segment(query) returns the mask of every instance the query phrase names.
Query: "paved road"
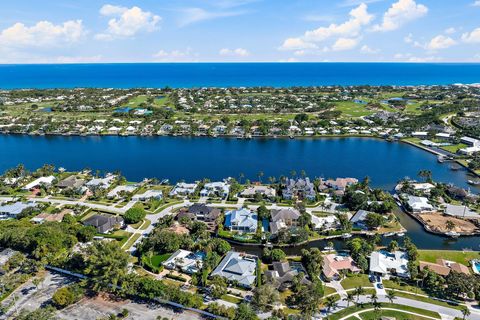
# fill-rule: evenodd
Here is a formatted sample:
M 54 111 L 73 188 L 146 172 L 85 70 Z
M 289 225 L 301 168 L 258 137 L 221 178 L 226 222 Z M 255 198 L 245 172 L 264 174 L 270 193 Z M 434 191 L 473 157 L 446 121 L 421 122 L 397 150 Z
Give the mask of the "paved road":
M 394 304 L 398 304 L 417 308 L 425 310 L 429 310 L 433 311 L 438 312 L 443 319 L 452 319 L 456 317 L 463 318 L 463 316 L 460 310 L 455 309 L 429 303 L 401 297 L 396 297 L 393 301 Z M 470 320 L 480 320 L 480 311 L 470 308 L 471 314 L 468 318 Z M 347 307 L 347 301 L 340 300 L 336 309 L 332 310 L 331 313 L 337 312 Z M 359 297 L 359 302 L 363 303 L 367 303 L 371 302 L 368 295 L 364 295 Z M 391 302 L 383 295 L 378 295 L 378 302 Z M 326 312 L 322 312 L 321 316 L 326 316 Z

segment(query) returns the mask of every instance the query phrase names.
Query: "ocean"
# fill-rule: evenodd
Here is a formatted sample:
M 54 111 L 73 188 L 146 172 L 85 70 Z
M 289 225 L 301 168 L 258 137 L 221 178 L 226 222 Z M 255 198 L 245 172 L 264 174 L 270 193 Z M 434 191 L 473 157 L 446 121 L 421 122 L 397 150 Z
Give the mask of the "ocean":
M 37 88 L 66 88 L 85 87 L 120 88 L 151 87 L 160 88 L 167 87 L 180 88 L 203 87 L 243 87 L 264 86 L 281 87 L 335 85 L 425 85 L 465 83 L 463 84 L 480 83 L 480 64 L 454 63 L 137 63 L 133 64 L 59 64 L 29 65 L 0 65 L 0 89 Z

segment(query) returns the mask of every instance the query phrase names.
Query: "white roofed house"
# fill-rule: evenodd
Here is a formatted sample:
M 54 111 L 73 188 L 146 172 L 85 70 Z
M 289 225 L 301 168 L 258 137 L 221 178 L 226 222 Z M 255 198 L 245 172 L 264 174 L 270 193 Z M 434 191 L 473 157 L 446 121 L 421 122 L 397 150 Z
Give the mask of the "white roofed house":
M 248 198 L 254 198 L 256 194 L 260 194 L 263 197 L 271 199 L 276 197 L 276 190 L 270 187 L 266 186 L 258 185 L 254 185 L 256 186 L 250 186 L 243 190 L 240 194 L 241 197 Z
M 15 218 L 25 210 L 25 209 L 30 208 L 36 207 L 36 203 L 34 202 L 29 202 L 25 203 L 21 202 L 14 202 L 16 203 L 6 204 L 0 205 L 0 220 L 12 218 Z
M 257 214 L 246 208 L 241 208 L 243 209 L 232 210 L 225 213 L 225 219 L 224 226 L 228 229 L 232 231 L 236 231 L 244 233 L 254 233 L 257 231 L 258 223 L 258 219 Z
M 121 186 L 117 186 L 107 194 L 107 198 L 117 198 L 121 196 L 123 192 L 124 193 L 131 193 L 135 191 L 137 187 L 137 185 L 119 185 Z
M 176 196 L 185 196 L 192 195 L 195 191 L 198 185 L 197 183 L 188 183 L 180 182 L 175 185 L 175 187 L 170 191 L 169 195 L 173 197 Z
M 229 193 L 230 187 L 230 186 L 227 182 L 223 181 L 218 181 L 220 182 L 215 182 L 205 183 L 205 184 L 200 192 L 200 196 L 204 197 L 215 196 L 223 198 L 227 198 Z
M 211 277 L 218 276 L 225 278 L 228 282 L 235 282 L 239 285 L 246 288 L 250 288 L 254 287 L 256 277 L 256 273 L 257 257 L 253 256 L 250 256 L 231 251 L 229 251 L 220 263 L 214 270 L 211 274 Z
M 132 198 L 133 201 L 147 201 L 151 199 L 161 200 L 163 198 L 163 194 L 161 190 L 148 190 L 141 194 L 135 194 Z
M 86 185 L 89 189 L 94 189 L 98 188 L 103 189 L 108 189 L 111 185 L 116 177 L 116 176 L 112 174 L 108 174 L 103 178 L 94 178 L 87 182 Z
M 178 269 L 187 274 L 192 274 L 198 272 L 202 267 L 205 256 L 202 252 L 194 253 L 190 251 L 179 249 L 169 257 L 166 261 L 162 263 L 167 269 Z
M 406 252 L 401 251 L 389 252 L 384 250 L 372 252 L 370 258 L 370 273 L 375 275 L 379 275 L 387 278 L 391 276 L 396 276 L 404 278 L 408 278 L 410 274 L 408 270 L 408 256 Z
M 48 176 L 46 177 L 40 177 L 24 186 L 22 189 L 25 190 L 29 190 L 33 189 L 42 185 L 48 186 L 52 185 L 52 183 L 57 179 L 53 176 Z
M 415 213 L 428 212 L 433 211 L 433 208 L 434 209 L 432 205 L 428 203 L 428 199 L 424 197 L 418 197 L 409 195 L 408 198 L 407 204 L 410 210 Z

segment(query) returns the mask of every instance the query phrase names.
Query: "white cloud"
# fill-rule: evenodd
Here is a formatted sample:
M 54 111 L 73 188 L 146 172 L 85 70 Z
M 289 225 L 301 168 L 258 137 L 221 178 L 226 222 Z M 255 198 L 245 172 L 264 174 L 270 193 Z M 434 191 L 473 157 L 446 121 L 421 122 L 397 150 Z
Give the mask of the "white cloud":
M 427 14 L 428 10 L 426 6 L 422 4 L 418 4 L 413 0 L 398 0 L 398 2 L 393 3 L 391 7 L 385 13 L 381 24 L 378 24 L 373 27 L 373 31 L 390 31 L 398 29 L 399 27 L 408 22 L 420 18 Z
M 471 5 L 476 6 L 480 6 L 480 0 L 477 0 Z
M 355 8 L 351 10 L 349 14 L 350 16 L 349 20 L 343 23 L 338 25 L 333 23 L 326 27 L 321 27 L 311 31 L 307 31 L 304 35 L 304 40 L 312 42 L 320 42 L 334 36 L 353 37 L 357 37 L 363 26 L 367 25 L 373 20 L 373 15 L 369 14 L 367 10 L 367 5 L 362 3 L 362 4 Z
M 468 32 L 463 34 L 461 38 L 465 43 L 480 43 L 480 28 L 477 28 L 470 32 Z
M 140 8 L 136 6 L 130 8 L 106 4 L 100 9 L 100 13 L 104 16 L 108 16 L 112 17 L 109 21 L 107 30 L 103 33 L 98 34 L 94 37 L 99 40 L 110 40 L 116 38 L 126 38 L 135 36 L 138 32 L 152 32 L 158 28 L 158 24 L 161 20 L 161 17 L 152 13 L 153 12 L 144 11 Z
M 451 38 L 447 36 L 442 35 L 438 35 L 430 40 L 425 46 L 425 49 L 430 50 L 434 50 L 445 49 L 450 47 L 456 44 L 456 41 Z
M 380 50 L 371 48 L 367 45 L 363 45 L 360 50 L 361 53 L 366 54 L 375 54 L 379 52 L 379 51 Z
M 178 23 L 181 27 L 189 26 L 188 25 L 199 22 L 209 20 L 220 18 L 235 16 L 240 15 L 245 13 L 245 11 L 220 11 L 216 12 L 208 11 L 204 9 L 194 7 L 196 8 L 187 8 L 182 11 L 183 13 Z
M 224 56 L 228 56 L 245 57 L 250 55 L 250 52 L 243 48 L 230 49 L 228 48 L 222 48 L 219 52 L 220 55 Z
M 351 38 L 338 38 L 334 44 L 333 44 L 331 49 L 334 51 L 341 51 L 350 50 L 356 47 L 359 41 L 359 39 Z
M 280 48 L 280 50 L 295 50 L 310 49 L 314 49 L 318 47 L 315 44 L 308 42 L 305 41 L 300 38 L 289 38 L 284 41 L 284 42 Z
M 457 30 L 453 27 L 449 27 L 451 28 L 447 28 L 445 31 L 446 34 L 450 35 L 455 33 L 456 31 Z
M 192 52 L 191 48 L 188 48 L 184 50 L 174 50 L 170 51 L 164 50 L 163 49 L 154 54 L 153 57 L 155 61 L 164 62 L 194 62 L 198 61 L 198 55 L 199 54 Z
M 87 33 L 83 26 L 82 20 L 71 20 L 60 24 L 56 25 L 48 21 L 41 21 L 30 27 L 29 27 L 22 23 L 17 23 L 1 31 L 0 36 L 0 45 L 4 47 L 16 48 L 25 47 L 44 47 L 57 46 L 65 44 L 77 42 Z
M 358 37 L 363 27 L 369 24 L 373 19 L 373 15 L 369 14 L 367 8 L 366 4 L 362 3 L 357 7 L 353 9 L 349 12 L 350 18 L 346 21 L 340 24 L 333 23 L 326 27 L 322 27 L 312 30 L 306 31 L 303 36 L 299 37 L 286 39 L 280 49 L 285 50 L 292 50 L 311 49 L 316 48 L 316 43 L 322 42 L 329 39 L 338 37 L 333 47 L 340 48 L 352 46 L 353 42 L 359 42 L 354 38 Z

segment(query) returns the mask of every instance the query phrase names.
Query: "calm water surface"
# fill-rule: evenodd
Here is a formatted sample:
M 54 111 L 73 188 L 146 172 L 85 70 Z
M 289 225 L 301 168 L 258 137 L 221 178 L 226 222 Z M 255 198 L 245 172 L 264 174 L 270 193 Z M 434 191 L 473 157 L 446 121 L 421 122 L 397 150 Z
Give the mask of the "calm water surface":
M 38 137 L 14 135 L 0 135 L 0 172 L 22 163 L 29 169 L 34 169 L 46 163 L 64 167 L 69 170 L 80 170 L 87 167 L 104 171 L 121 171 L 130 181 L 139 181 L 146 177 L 168 178 L 172 182 L 180 180 L 192 181 L 207 177 L 213 180 L 228 177 L 238 177 L 241 172 L 247 178 L 256 179 L 260 171 L 264 172 L 264 180 L 271 176 L 289 175 L 292 169 L 299 173 L 302 169 L 311 177 L 355 177 L 359 179 L 369 175 L 374 187 L 392 190 L 399 179 L 408 176 L 416 179 L 419 170 L 425 169 L 432 170 L 434 180 L 451 183 L 467 188 L 468 172 L 463 169 L 456 171 L 449 170 L 449 164 L 438 164 L 435 156 L 422 150 L 403 143 L 391 142 L 371 138 L 267 139 L 242 140 L 230 138 L 168 137 L 69 137 L 55 136 Z M 398 213 L 401 222 L 408 230 L 408 236 L 412 238 L 419 247 L 430 249 L 458 249 L 469 248 L 480 251 L 480 237 L 469 237 L 452 240 L 426 233 L 421 225 L 404 213 Z M 307 245 L 323 247 L 325 243 L 320 241 Z M 292 252 L 298 252 L 298 248 L 291 248 Z M 257 249 L 238 247 L 245 250 Z M 336 245 L 341 246 L 341 240 Z
M 406 177 L 416 178 L 419 170 L 427 169 L 432 171 L 434 180 L 449 182 L 466 188 L 467 170 L 451 171 L 448 164 L 438 164 L 435 156 L 417 148 L 402 143 L 392 142 L 369 138 L 354 138 L 262 139 L 243 140 L 227 138 L 185 137 L 74 137 L 52 136 L 41 137 L 13 135 L 0 135 L 0 171 L 22 163 L 30 169 L 34 169 L 46 163 L 64 167 L 69 170 L 79 170 L 86 167 L 106 171 L 121 171 L 129 180 L 138 181 L 146 177 L 168 178 L 173 182 L 181 180 L 191 181 L 204 178 L 217 179 L 228 177 L 238 178 L 242 172 L 246 178 L 257 179 L 259 171 L 263 172 L 265 181 L 271 176 L 289 175 L 293 169 L 299 174 L 302 169 L 311 177 L 354 177 L 361 179 L 369 175 L 373 186 L 391 190 L 399 179 Z
M 333 85 L 435 85 L 461 83 L 480 83 L 480 64 L 476 63 L 136 63 L 134 64 L 80 64 L 16 65 L 0 65 L 0 88 L 8 89 L 17 88 L 54 88 L 99 87 L 129 88 L 134 87 L 214 87 L 250 86 L 270 86 L 277 87 Z

